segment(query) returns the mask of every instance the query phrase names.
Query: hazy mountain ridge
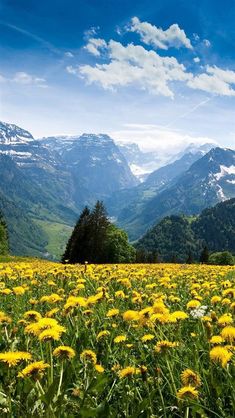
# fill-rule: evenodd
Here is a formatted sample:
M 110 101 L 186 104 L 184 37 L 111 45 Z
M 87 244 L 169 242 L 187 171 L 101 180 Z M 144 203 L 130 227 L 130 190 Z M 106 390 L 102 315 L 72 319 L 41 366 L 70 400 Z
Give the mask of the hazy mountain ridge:
M 235 151 L 216 147 L 201 158 L 194 162 L 188 170 L 173 181 L 173 184 L 169 184 L 168 187 L 152 198 L 147 201 L 142 208 L 141 213 L 134 214 L 133 211 L 123 210 L 118 218 L 118 223 L 128 232 L 131 239 L 136 239 L 155 223 L 167 215 L 183 213 L 187 215 L 198 214 L 206 207 L 210 207 L 221 201 L 235 197 L 235 185 L 234 187 L 235 174 L 232 169 L 235 164 Z M 221 169 L 225 170 L 221 173 Z M 227 172 L 224 168 L 227 168 Z

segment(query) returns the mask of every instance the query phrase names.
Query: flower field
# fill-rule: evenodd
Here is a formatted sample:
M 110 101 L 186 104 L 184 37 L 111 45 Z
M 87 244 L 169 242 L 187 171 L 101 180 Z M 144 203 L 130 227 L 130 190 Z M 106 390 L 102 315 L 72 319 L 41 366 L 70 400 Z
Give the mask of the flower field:
M 154 264 L 150 265 L 63 265 L 39 261 L 0 264 L 0 321 L 1 325 L 0 344 L 0 417 L 79 417 L 83 418 L 98 417 L 138 417 L 232 418 L 235 410 L 233 345 L 235 338 L 235 328 L 233 322 L 235 288 L 234 284 L 235 274 L 234 268 L 199 265 Z

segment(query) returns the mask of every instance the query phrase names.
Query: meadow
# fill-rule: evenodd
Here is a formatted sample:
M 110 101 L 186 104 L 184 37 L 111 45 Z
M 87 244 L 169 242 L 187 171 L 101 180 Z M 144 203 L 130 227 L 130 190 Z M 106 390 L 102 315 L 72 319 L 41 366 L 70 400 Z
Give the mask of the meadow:
M 198 265 L 156 264 L 102 265 L 64 265 L 42 261 L 26 260 L 0 264 L 0 417 L 13 417 L 88 418 L 92 417 L 171 418 L 205 418 L 209 417 L 226 418 L 234 417 L 235 404 L 234 383 L 234 351 L 235 329 L 233 323 L 235 304 L 234 267 Z

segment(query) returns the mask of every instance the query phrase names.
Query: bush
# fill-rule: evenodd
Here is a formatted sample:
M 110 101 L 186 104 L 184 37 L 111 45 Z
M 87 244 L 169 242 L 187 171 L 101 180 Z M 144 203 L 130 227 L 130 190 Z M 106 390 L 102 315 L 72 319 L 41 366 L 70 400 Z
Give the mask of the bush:
M 226 251 L 225 252 L 221 252 L 213 253 L 209 256 L 209 264 L 218 265 L 234 265 L 234 258 L 232 254 L 230 252 Z

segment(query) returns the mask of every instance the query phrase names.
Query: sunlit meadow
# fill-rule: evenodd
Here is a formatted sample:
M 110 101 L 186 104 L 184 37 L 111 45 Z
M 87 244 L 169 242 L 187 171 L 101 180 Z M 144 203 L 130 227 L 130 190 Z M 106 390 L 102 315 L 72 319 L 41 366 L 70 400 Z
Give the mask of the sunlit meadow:
M 1 304 L 0 321 L 1 325 L 0 344 L 0 417 L 15 417 L 140 417 L 164 418 L 179 417 L 209 417 L 228 418 L 234 416 L 234 370 L 233 347 L 235 336 L 233 317 L 235 306 L 234 267 L 221 267 L 198 265 L 155 264 L 151 265 L 62 265 L 41 261 L 0 263 L 0 298 Z

